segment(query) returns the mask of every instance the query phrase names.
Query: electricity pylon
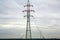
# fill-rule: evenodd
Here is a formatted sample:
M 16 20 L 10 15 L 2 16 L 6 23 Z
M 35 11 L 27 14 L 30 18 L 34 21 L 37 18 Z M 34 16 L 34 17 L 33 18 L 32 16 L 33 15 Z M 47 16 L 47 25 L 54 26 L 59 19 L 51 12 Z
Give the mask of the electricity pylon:
M 27 5 L 25 5 L 23 6 L 28 8 L 22 12 L 27 12 L 27 15 L 23 17 L 27 17 L 27 21 L 26 28 L 26 39 L 31 39 L 32 38 L 31 31 L 30 19 L 31 16 L 33 17 L 31 14 L 30 16 L 30 12 L 35 12 L 35 11 L 30 9 L 30 7 L 33 7 L 33 5 L 30 5 L 30 1 L 28 0 L 27 1 Z

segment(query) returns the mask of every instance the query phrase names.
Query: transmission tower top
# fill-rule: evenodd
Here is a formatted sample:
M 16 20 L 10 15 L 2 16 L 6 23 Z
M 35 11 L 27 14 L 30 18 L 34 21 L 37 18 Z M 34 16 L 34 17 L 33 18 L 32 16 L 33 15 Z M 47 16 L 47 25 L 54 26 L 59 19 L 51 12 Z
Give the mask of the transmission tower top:
M 29 0 L 28 1 L 29 3 Z

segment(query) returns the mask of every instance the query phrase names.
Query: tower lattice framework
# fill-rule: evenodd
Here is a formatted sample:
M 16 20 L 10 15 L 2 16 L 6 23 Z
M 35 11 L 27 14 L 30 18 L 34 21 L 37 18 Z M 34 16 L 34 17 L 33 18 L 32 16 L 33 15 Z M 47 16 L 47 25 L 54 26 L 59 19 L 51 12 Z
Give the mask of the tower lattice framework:
M 27 21 L 26 28 L 26 39 L 31 39 L 32 38 L 31 31 L 30 19 L 31 16 L 33 17 L 31 14 L 30 16 L 30 12 L 35 12 L 35 11 L 30 9 L 30 7 L 33 7 L 33 5 L 31 5 L 29 0 L 27 0 L 27 5 L 25 5 L 23 6 L 28 8 L 27 9 L 22 11 L 24 12 L 28 12 L 26 13 L 28 14 L 23 17 L 27 17 Z

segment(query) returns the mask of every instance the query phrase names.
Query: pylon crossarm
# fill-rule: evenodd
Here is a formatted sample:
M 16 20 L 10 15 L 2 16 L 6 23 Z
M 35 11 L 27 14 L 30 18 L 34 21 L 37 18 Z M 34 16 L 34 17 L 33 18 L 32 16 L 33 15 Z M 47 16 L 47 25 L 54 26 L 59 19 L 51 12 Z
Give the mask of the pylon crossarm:
M 35 17 L 32 15 L 30 15 L 30 17 Z M 23 16 L 26 17 L 27 17 L 27 15 Z
M 21 11 L 24 12 L 36 12 L 33 10 L 23 10 L 25 11 Z
M 33 5 L 26 5 L 23 7 L 33 7 Z

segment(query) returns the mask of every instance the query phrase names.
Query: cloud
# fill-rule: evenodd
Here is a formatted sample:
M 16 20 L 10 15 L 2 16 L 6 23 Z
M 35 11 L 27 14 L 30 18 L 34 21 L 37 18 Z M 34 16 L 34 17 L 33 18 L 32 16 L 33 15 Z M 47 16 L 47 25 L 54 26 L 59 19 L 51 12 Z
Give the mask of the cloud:
M 60 26 L 60 1 L 59 0 L 30 0 L 31 4 L 35 6 L 30 9 L 34 9 L 35 10 L 35 13 L 31 13 L 31 15 L 35 16 L 33 18 L 31 18 L 31 27 L 33 31 L 33 34 L 37 31 L 36 27 L 35 26 L 38 26 L 39 28 L 41 28 L 42 31 L 43 31 L 43 34 L 46 34 L 44 35 L 47 39 L 49 35 L 49 38 L 52 38 L 53 37 L 54 38 L 55 37 L 55 38 L 59 38 L 60 36 L 59 36 L 59 33 L 60 33 L 59 29 L 60 30 L 59 26 Z M 27 14 L 22 12 L 24 9 L 27 9 L 23 7 L 26 4 L 26 0 L 22 0 L 22 1 L 21 0 L 0 0 L 0 34 L 1 35 L 0 38 L 5 38 L 5 37 L 8 38 L 8 37 L 11 38 L 11 37 L 14 38 L 15 37 L 15 38 L 19 38 L 20 37 L 20 33 L 22 35 L 25 34 L 25 28 L 26 28 L 26 19 L 23 16 Z M 35 36 L 39 37 L 39 35 L 38 35 L 39 33 L 36 33 Z M 32 27 L 33 25 L 34 27 Z M 56 35 L 54 33 L 56 33 Z M 12 35 L 10 36 L 10 35 Z M 34 35 L 33 36 L 34 37 Z M 46 35 L 48 35 L 46 36 Z M 35 28 L 34 27 L 35 27 Z M 23 30 L 24 29 L 24 30 Z M 53 34 L 54 34 L 54 35 Z M 38 35 L 38 36 L 37 35 Z

